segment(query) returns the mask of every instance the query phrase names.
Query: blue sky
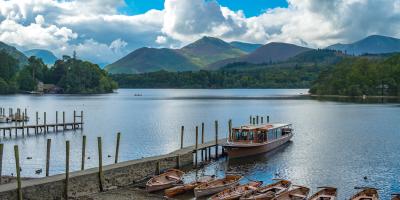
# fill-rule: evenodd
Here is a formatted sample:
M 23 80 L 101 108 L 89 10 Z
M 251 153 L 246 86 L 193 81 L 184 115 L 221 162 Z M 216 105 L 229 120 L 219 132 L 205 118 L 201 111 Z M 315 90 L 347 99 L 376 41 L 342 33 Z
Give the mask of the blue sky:
M 287 7 L 288 5 L 287 0 L 216 0 L 221 5 L 227 7 L 234 11 L 243 10 L 246 16 L 249 17 L 257 16 L 265 11 L 265 10 L 278 7 Z M 164 9 L 164 0 L 125 0 L 126 7 L 119 8 L 119 11 L 124 14 L 134 15 L 137 14 L 141 14 L 146 12 L 151 9 L 156 9 L 160 10 Z

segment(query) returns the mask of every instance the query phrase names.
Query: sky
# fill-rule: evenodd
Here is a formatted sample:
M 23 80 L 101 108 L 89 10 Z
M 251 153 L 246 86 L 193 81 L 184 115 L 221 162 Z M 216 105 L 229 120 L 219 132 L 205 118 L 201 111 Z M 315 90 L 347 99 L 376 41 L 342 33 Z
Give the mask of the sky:
M 334 43 L 350 43 L 361 39 L 369 35 L 377 34 L 395 37 L 400 37 L 400 0 L 0 0 L 0 41 L 15 46 L 22 51 L 36 48 L 50 50 L 58 56 L 71 54 L 75 50 L 79 58 L 91 61 L 100 64 L 112 63 L 130 52 L 141 47 L 168 48 L 179 48 L 192 42 L 204 36 L 218 37 L 228 42 L 233 41 L 240 41 L 252 43 L 285 42 L 315 48 L 323 48 Z

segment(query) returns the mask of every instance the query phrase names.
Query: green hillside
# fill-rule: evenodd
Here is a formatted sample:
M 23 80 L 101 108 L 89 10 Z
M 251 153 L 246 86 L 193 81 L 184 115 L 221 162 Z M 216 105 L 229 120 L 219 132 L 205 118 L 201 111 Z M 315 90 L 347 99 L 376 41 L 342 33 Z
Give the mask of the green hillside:
M 23 53 L 19 51 L 14 47 L 6 44 L 0 41 L 0 51 L 4 51 L 8 54 L 10 55 L 18 61 L 20 66 L 23 66 L 28 63 L 28 59 Z
M 110 73 L 115 74 L 120 74 L 124 73 L 128 74 L 132 74 L 149 72 L 162 70 L 173 71 L 185 71 L 198 70 L 199 66 L 195 64 L 189 59 L 175 50 L 165 48 L 161 49 L 152 48 L 148 48 L 144 47 L 136 50 L 112 64 L 108 65 L 105 69 Z

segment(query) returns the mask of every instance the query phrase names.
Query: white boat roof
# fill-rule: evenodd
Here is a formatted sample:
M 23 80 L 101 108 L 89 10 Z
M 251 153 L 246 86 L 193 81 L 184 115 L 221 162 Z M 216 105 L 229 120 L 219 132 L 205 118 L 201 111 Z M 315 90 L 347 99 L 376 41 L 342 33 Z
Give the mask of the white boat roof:
M 239 127 L 235 127 L 234 129 L 243 129 L 247 130 L 256 129 L 267 129 L 267 130 L 271 129 L 275 129 L 291 125 L 292 124 L 284 123 L 268 123 L 264 124 L 260 124 L 256 125 L 253 124 L 243 125 Z

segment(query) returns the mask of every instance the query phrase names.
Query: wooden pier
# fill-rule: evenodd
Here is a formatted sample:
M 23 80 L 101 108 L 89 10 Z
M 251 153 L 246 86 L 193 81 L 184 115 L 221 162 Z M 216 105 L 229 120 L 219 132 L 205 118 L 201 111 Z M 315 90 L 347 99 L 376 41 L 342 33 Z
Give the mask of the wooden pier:
M 36 112 L 36 120 L 34 124 L 28 124 L 25 120 L 21 122 L 15 122 L 13 126 L 8 126 L 0 127 L 0 134 L 2 133 L 4 139 L 8 134 L 11 139 L 14 132 L 15 137 L 18 137 L 18 134 L 23 136 L 27 135 L 28 136 L 32 133 L 36 134 L 35 135 L 43 133 L 46 134 L 50 132 L 55 132 L 72 130 L 83 129 L 84 122 L 83 121 L 83 111 L 80 112 L 80 115 L 77 115 L 75 110 L 73 113 L 73 122 L 66 122 L 65 113 L 66 112 L 62 112 L 62 120 L 63 121 L 59 122 L 58 117 L 58 111 L 56 111 L 56 117 L 55 122 L 51 123 L 47 123 L 46 112 L 43 113 L 43 120 L 42 124 L 39 124 L 39 114 L 40 113 Z M 24 115 L 26 117 L 25 112 Z

